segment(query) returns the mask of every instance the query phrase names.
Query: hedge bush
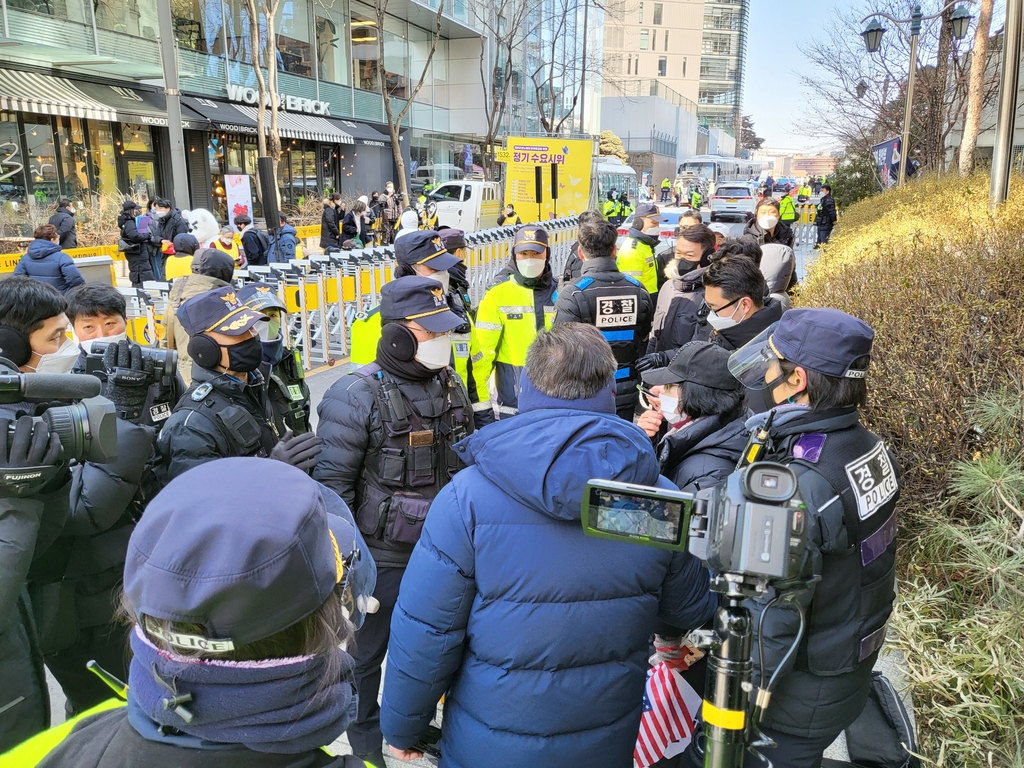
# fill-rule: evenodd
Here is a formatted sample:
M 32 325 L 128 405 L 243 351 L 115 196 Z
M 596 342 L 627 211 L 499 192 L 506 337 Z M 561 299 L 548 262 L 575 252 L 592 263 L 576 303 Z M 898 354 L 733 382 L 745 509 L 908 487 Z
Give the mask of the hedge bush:
M 869 381 L 868 426 L 882 435 L 899 457 L 906 483 L 901 507 L 900 596 L 890 633 L 890 642 L 905 651 L 925 760 L 936 766 L 1020 765 L 1024 726 L 1024 454 L 1021 439 L 1024 428 L 1024 240 L 1024 184 L 1015 177 L 1011 197 L 994 217 L 988 211 L 989 176 L 980 174 L 965 180 L 949 177 L 924 179 L 850 206 L 802 285 L 798 305 L 835 307 L 862 318 L 874 328 L 876 337 Z

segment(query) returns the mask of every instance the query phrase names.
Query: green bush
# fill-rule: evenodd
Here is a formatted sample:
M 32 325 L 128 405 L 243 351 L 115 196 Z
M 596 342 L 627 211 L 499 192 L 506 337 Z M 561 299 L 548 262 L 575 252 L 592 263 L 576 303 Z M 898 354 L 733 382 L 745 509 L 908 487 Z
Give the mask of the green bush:
M 1019 765 L 1024 721 L 1024 456 L 1021 437 L 1024 429 L 1024 325 L 1024 186 L 1015 178 L 1010 201 L 993 217 L 987 210 L 988 176 L 978 175 L 966 180 L 927 178 L 850 206 L 802 286 L 799 305 L 836 307 L 866 320 L 876 332 L 866 421 L 897 453 L 907 481 L 901 505 L 900 595 L 889 638 L 906 654 L 924 756 L 931 764 L 954 767 Z

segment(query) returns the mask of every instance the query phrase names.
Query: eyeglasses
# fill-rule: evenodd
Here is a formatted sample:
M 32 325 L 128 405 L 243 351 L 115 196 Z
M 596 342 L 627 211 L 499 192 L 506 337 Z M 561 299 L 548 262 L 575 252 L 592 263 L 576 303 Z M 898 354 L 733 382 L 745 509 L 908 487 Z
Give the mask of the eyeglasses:
M 636 388 L 639 392 L 639 401 L 642 407 L 646 410 L 653 410 L 656 408 L 647 399 L 647 397 L 659 397 L 650 390 L 646 388 L 641 384 L 638 384 Z
M 723 311 L 736 304 L 744 298 L 741 296 L 717 309 L 711 307 L 705 300 L 702 305 L 701 311 L 704 311 L 705 318 L 710 312 L 714 312 L 716 315 L 720 315 Z

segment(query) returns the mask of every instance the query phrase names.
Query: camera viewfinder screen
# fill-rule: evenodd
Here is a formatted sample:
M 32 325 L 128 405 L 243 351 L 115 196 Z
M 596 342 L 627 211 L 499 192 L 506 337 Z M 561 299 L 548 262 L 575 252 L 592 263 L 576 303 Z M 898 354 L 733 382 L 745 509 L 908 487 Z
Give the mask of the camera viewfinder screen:
M 606 533 L 632 537 L 642 537 L 670 544 L 678 544 L 681 536 L 681 521 L 685 518 L 682 502 L 612 492 L 594 488 L 591 492 L 591 508 L 596 510 L 596 515 L 591 515 L 592 524 L 596 529 Z
M 760 485 L 762 488 L 776 490 L 779 486 L 779 475 L 764 473 L 760 477 Z

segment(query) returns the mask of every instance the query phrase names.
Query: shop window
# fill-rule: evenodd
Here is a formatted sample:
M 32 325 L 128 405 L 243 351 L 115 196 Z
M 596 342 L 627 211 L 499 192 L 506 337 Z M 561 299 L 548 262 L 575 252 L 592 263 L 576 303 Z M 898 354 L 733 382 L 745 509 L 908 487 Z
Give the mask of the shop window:
M 378 72 L 378 31 L 375 22 L 369 13 L 363 13 L 353 10 L 351 17 L 351 36 L 353 67 L 353 81 L 356 87 L 363 90 L 374 91 L 379 91 Z
M 28 154 L 27 160 L 30 182 L 36 201 L 41 204 L 55 201 L 60 195 L 54 139 L 49 116 L 25 114 L 23 118 L 24 122 L 24 133 Z
M 155 163 L 151 160 L 128 160 L 126 164 L 127 176 L 132 197 L 143 209 L 147 202 L 156 195 L 155 172 Z
M 0 201 L 27 202 L 27 192 L 25 170 L 25 159 L 22 154 L 19 128 L 17 118 L 17 113 L 0 111 Z
M 208 165 L 209 169 L 211 186 L 211 196 L 214 214 L 222 219 L 226 212 L 226 199 L 225 180 L 226 140 L 223 135 L 210 134 L 208 139 L 207 148 Z
M 226 173 L 236 175 L 245 173 L 243 154 L 243 145 L 239 140 L 224 136 L 222 136 L 222 141 L 226 139 L 226 160 L 227 164 Z
M 303 199 L 297 200 L 297 204 L 301 204 L 306 197 L 316 194 L 318 189 L 316 159 L 315 152 L 313 145 L 307 142 L 305 145 L 306 149 L 303 152 L 303 161 L 304 165 L 303 176 L 305 183 L 302 195 Z
M 349 69 L 346 62 L 345 20 L 340 13 L 328 8 L 323 8 L 320 4 L 327 4 L 332 0 L 322 0 L 316 4 L 317 15 L 315 19 L 315 29 L 317 49 L 317 61 L 319 69 L 319 78 L 324 81 L 345 85 L 349 83 Z M 342 0 L 336 0 L 340 10 Z
M 105 121 L 87 120 L 90 150 L 89 154 L 93 185 L 91 189 L 93 193 L 102 196 L 116 196 L 118 192 L 116 165 L 115 146 L 111 124 Z M 118 147 L 118 154 L 123 155 L 125 149 Z
M 153 141 L 150 127 L 146 125 L 129 123 L 121 123 L 123 147 L 126 152 L 145 152 L 149 153 L 154 151 Z
M 88 172 L 88 155 L 82 119 L 63 117 L 58 120 L 58 140 L 66 194 L 70 198 L 81 199 L 85 197 L 90 186 Z
M 280 4 L 278 13 L 275 19 L 276 39 L 279 66 L 283 71 L 302 76 L 313 77 L 312 47 L 310 41 L 310 29 L 307 0 L 284 0 Z

